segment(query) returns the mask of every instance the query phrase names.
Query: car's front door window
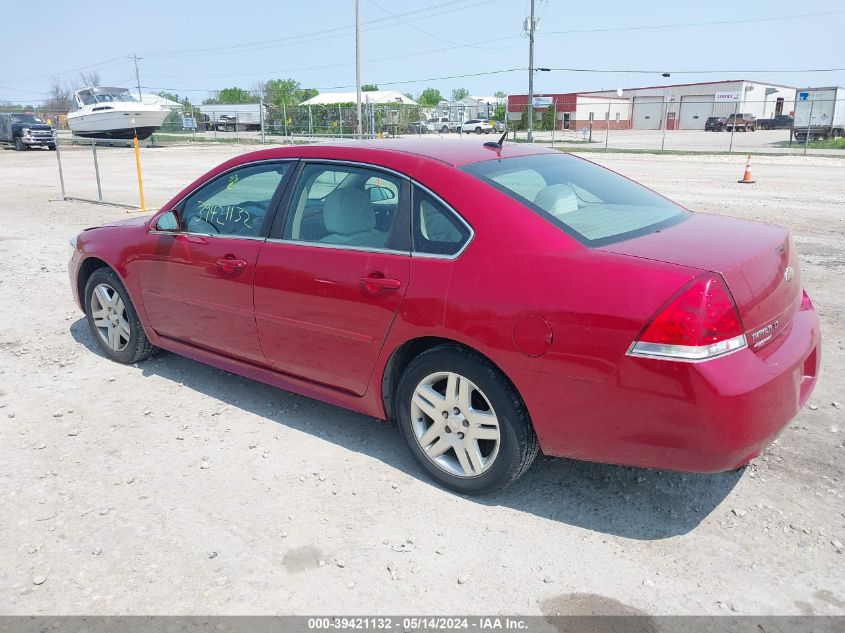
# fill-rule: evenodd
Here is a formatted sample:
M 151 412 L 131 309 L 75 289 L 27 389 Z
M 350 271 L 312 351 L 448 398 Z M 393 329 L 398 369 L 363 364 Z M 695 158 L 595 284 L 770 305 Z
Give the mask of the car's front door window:
M 279 186 L 290 167 L 290 162 L 256 164 L 244 167 L 223 174 L 189 196 L 181 207 L 180 212 L 182 227 L 186 232 L 221 236 L 258 237 L 270 212 L 271 203 Z

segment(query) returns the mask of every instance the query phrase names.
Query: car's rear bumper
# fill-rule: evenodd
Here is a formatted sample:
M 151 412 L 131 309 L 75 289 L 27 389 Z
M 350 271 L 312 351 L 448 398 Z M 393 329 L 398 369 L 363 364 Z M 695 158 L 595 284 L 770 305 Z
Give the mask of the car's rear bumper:
M 532 372 L 530 377 L 516 374 L 517 388 L 523 393 L 545 454 L 611 463 L 696 472 L 717 472 L 738 468 L 760 454 L 772 442 L 806 402 L 815 385 L 820 359 L 819 318 L 813 309 L 798 312 L 784 333 L 757 353 L 747 349 L 701 363 L 685 363 L 625 356 L 613 377 L 602 381 L 578 381 Z

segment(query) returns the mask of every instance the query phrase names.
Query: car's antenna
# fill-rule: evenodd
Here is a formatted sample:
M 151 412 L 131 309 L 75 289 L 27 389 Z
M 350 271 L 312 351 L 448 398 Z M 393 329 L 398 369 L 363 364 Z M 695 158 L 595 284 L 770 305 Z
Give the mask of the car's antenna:
M 501 150 L 502 149 L 504 141 L 507 135 L 507 131 L 505 131 L 497 142 L 490 141 L 483 143 L 484 147 Z

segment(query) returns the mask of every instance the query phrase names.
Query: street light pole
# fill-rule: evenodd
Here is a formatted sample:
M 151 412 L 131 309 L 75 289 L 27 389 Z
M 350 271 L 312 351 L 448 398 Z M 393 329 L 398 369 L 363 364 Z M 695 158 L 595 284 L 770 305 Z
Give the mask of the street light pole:
M 138 92 L 138 98 L 139 102 L 142 102 L 142 98 L 141 87 L 140 83 L 138 61 L 143 58 L 138 58 L 137 54 L 132 54 L 134 55 L 128 59 L 134 60 L 134 72 L 136 80 Z
M 663 119 L 661 125 L 662 129 L 661 152 L 664 152 L 666 131 L 669 108 L 671 105 L 671 87 L 668 94 L 669 100 L 663 109 Z M 664 73 L 661 75 L 665 78 L 670 77 L 670 73 Z M 664 99 L 665 102 L 665 96 Z
M 533 121 L 534 73 L 534 41 L 535 19 L 535 0 L 531 0 L 530 7 L 530 17 L 528 26 L 529 42 L 529 65 L 528 104 L 527 139 L 529 143 L 533 142 Z

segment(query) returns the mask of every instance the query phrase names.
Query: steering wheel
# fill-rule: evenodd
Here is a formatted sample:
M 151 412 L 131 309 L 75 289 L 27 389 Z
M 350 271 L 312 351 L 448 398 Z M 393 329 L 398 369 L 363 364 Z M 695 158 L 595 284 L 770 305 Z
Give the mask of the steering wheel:
M 190 225 L 195 222 L 199 222 L 204 224 L 212 228 L 216 233 L 220 233 L 220 229 L 212 222 L 209 222 L 197 216 L 195 216 L 189 220 L 187 224 L 190 232 Z

